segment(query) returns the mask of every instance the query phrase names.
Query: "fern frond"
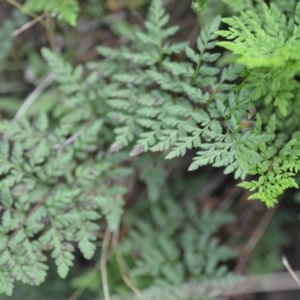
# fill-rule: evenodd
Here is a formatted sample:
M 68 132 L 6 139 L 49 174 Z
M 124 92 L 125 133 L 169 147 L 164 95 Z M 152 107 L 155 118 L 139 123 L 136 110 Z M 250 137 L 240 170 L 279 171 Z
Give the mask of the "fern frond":
M 258 179 L 247 182 L 239 183 L 240 186 L 250 190 L 253 194 L 248 199 L 258 199 L 264 202 L 267 207 L 273 207 L 277 202 L 279 196 L 288 188 L 298 188 L 298 185 L 294 177 L 300 170 L 299 158 L 300 154 L 298 146 L 298 141 L 299 133 L 295 133 L 295 138 L 286 143 L 280 151 L 278 155 L 270 160 L 257 165 L 256 169 L 251 172 L 258 175 Z
M 77 24 L 77 19 L 79 11 L 79 5 L 77 0 L 66 0 L 62 1 L 58 0 L 53 0 L 49 2 L 44 1 L 32 0 L 27 0 L 24 7 L 28 10 L 30 11 L 39 12 L 43 11 L 51 14 L 55 14 L 58 15 L 58 20 L 60 20 L 68 23 L 69 25 L 74 26 Z
M 229 50 L 234 54 L 238 55 L 237 62 L 247 67 L 251 72 L 245 81 L 249 83 L 261 81 L 253 94 L 253 99 L 256 100 L 265 97 L 265 103 L 273 102 L 278 107 L 280 112 L 285 116 L 290 113 L 289 104 L 293 96 L 295 89 L 299 88 L 299 83 L 294 81 L 294 77 L 300 72 L 300 58 L 299 54 L 296 50 L 299 46 L 299 42 L 295 38 L 299 29 L 299 25 L 297 22 L 297 7 L 294 19 L 288 20 L 283 12 L 274 4 L 267 5 L 263 3 L 261 6 L 262 12 L 250 10 L 241 13 L 241 15 L 222 19 L 229 26 L 228 30 L 217 31 L 218 34 L 226 38 L 227 41 L 218 42 L 219 45 Z
M 137 219 L 127 237 L 121 246 L 121 250 L 124 255 L 130 255 L 133 251 L 137 251 L 138 255 L 134 258 L 134 266 L 130 271 L 130 277 L 138 284 L 140 278 L 147 278 L 151 287 L 165 287 L 173 285 L 179 285 L 197 280 L 201 281 L 222 278 L 229 276 L 228 272 L 225 267 L 218 265 L 223 261 L 229 259 L 235 255 L 233 251 L 228 247 L 219 245 L 219 240 L 212 237 L 219 229 L 222 225 L 232 221 L 232 216 L 228 214 L 220 214 L 209 209 L 205 208 L 199 216 L 192 201 L 182 209 L 178 205 L 174 205 L 173 198 L 164 190 L 163 196 L 164 200 L 151 208 L 148 218 L 141 219 Z M 193 299 L 188 291 L 182 290 L 173 293 L 169 291 L 161 291 L 157 294 L 166 299 Z M 183 231 L 180 225 L 184 222 L 186 225 Z M 183 255 L 183 264 L 178 262 Z M 198 297 L 205 296 L 203 292 L 197 295 Z
M 56 127 L 48 121 L 48 117 L 44 114 L 40 114 L 32 123 L 25 119 L 17 123 L 5 121 L 0 121 L 0 130 L 2 138 L 0 146 L 1 197 L 1 232 L 2 240 L 0 252 L 0 267 L 5 270 L 4 275 L 8 273 L 12 281 L 7 281 L 5 289 L 6 293 L 11 293 L 11 282 L 16 280 L 32 285 L 36 285 L 42 282 L 46 275 L 46 269 L 44 251 L 51 251 L 51 255 L 55 262 L 60 276 L 65 277 L 73 263 L 75 243 L 88 260 L 92 257 L 96 249 L 94 232 L 99 230 L 98 221 L 103 215 L 107 216 L 109 226 L 112 231 L 117 229 L 119 223 L 123 205 L 122 196 L 127 190 L 120 184 L 111 184 L 122 176 L 127 176 L 129 172 L 121 169 L 120 162 L 110 156 L 99 157 L 96 163 L 89 159 L 90 154 L 96 155 L 99 143 L 98 139 L 103 120 L 91 120 L 82 126 L 80 117 L 77 121 L 68 122 L 62 118 L 61 123 Z M 60 63 L 60 69 L 66 68 L 66 74 L 57 67 L 59 75 L 64 74 L 66 80 L 61 80 L 63 87 L 66 81 L 76 84 L 77 77 L 67 65 Z M 104 195 L 103 190 L 110 198 L 111 202 L 102 204 L 96 202 L 97 198 Z M 49 51 L 49 58 L 56 60 L 56 56 Z M 75 128 L 81 128 L 76 133 L 72 133 Z M 65 94 L 69 96 L 69 90 L 64 89 Z M 82 93 L 77 89 L 71 89 L 77 93 Z

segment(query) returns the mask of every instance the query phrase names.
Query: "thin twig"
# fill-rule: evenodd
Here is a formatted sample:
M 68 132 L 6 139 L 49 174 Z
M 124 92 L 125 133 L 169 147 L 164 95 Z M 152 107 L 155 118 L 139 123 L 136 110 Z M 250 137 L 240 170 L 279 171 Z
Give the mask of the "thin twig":
M 80 296 L 83 293 L 90 282 L 95 279 L 95 276 L 92 276 L 90 279 L 85 281 L 84 287 L 79 288 L 75 290 L 73 294 L 67 299 L 69 300 L 77 300 Z M 114 232 L 112 238 L 112 243 L 113 247 L 117 247 L 118 242 L 118 238 L 119 230 L 118 230 Z M 99 261 L 95 266 L 93 270 L 94 270 L 97 268 Z M 104 239 L 106 238 L 105 235 L 107 231 L 106 231 L 104 235 L 102 236 Z M 102 264 L 101 260 L 102 258 L 101 256 L 100 261 L 101 265 Z M 104 247 L 104 243 L 102 246 Z M 107 257 L 107 252 L 106 255 Z
M 101 257 L 100 264 L 102 279 L 102 283 L 104 295 L 105 300 L 110 300 L 109 287 L 108 288 L 107 270 L 106 266 L 107 260 L 107 256 L 108 248 L 110 241 L 111 237 L 111 233 L 108 227 L 106 229 L 104 238 L 102 246 Z
M 13 121 L 18 122 L 26 113 L 29 108 L 37 99 L 44 90 L 51 84 L 55 77 L 53 72 L 52 72 L 46 76 L 35 89 L 28 97 L 24 102 L 23 104 L 17 112 L 13 120 Z
M 73 142 L 81 135 L 83 128 L 81 128 L 81 129 L 77 131 L 77 132 L 67 139 L 61 143 L 60 144 L 56 144 L 51 147 L 53 149 L 60 149 L 72 143 Z
M 242 273 L 247 263 L 247 259 L 254 249 L 261 238 L 263 234 L 267 228 L 276 210 L 277 206 L 274 208 L 266 211 L 259 224 L 255 230 L 251 237 L 243 249 L 240 254 L 235 272 L 240 273 Z
M 201 187 L 201 194 L 197 200 L 197 201 L 199 204 L 203 202 L 204 201 L 222 186 L 227 179 L 228 178 L 224 175 L 223 171 L 217 171 L 213 176 L 213 180 L 208 181 L 202 189 Z
M 22 12 L 30 16 L 35 19 L 39 17 L 39 16 L 34 13 L 29 11 L 23 8 L 25 7 L 20 3 L 14 0 L 6 0 L 7 2 L 21 10 Z M 45 26 L 45 25 L 40 19 L 39 22 Z
M 224 199 L 220 204 L 217 211 L 224 212 L 229 209 L 229 208 L 232 204 L 237 196 L 241 191 L 240 188 L 235 185 L 231 187 L 228 193 L 225 197 Z
M 22 26 L 18 29 L 13 32 L 13 36 L 16 36 L 25 31 L 34 25 L 42 20 L 46 15 L 46 13 L 45 13 L 41 15 L 27 23 Z
M 112 241 L 112 245 L 114 249 L 116 249 L 118 245 L 119 237 L 119 227 L 117 230 L 113 232 Z
M 280 272 L 271 274 L 257 275 L 244 276 L 218 279 L 199 282 L 191 282 L 178 285 L 170 285 L 160 288 L 155 289 L 151 288 L 142 291 L 143 295 L 142 299 L 161 299 L 160 296 L 166 294 L 170 296 L 175 295 L 179 293 L 186 296 L 185 299 L 192 298 L 196 298 L 208 296 L 214 292 L 220 296 L 228 296 L 266 292 L 271 292 L 293 290 L 299 290 L 299 286 L 292 279 L 288 272 Z M 111 299 L 118 300 L 139 300 L 139 297 L 132 293 L 127 295 L 115 296 Z M 300 273 L 298 270 L 295 275 L 299 277 Z
M 292 269 L 286 257 L 284 255 L 282 258 L 282 262 L 288 271 L 300 287 L 300 282 L 299 278 L 296 274 Z
M 127 285 L 137 296 L 141 298 L 142 296 L 141 292 L 138 289 L 131 280 L 127 274 L 129 273 L 129 269 L 123 257 L 117 249 L 119 238 L 119 229 L 113 233 L 112 242 L 113 250 L 116 251 L 116 257 L 120 267 L 120 272 L 122 277 L 124 281 Z
M 141 299 L 143 295 L 142 294 L 134 284 L 128 275 L 129 271 L 129 269 L 126 263 L 126 262 L 121 254 L 117 252 L 116 254 L 117 260 L 120 266 L 120 272 L 123 279 L 126 284 L 135 294 L 137 296 Z
M 85 290 L 82 288 L 80 288 L 76 290 L 68 299 L 69 300 L 77 300 L 83 292 Z

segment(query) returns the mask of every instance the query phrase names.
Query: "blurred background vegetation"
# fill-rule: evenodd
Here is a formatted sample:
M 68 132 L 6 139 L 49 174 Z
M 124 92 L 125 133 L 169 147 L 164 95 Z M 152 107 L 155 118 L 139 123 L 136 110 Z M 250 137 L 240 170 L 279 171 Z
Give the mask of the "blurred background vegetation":
M 126 211 L 119 238 L 122 244 L 110 252 L 107 268 L 110 289 L 112 294 L 122 295 L 131 291 L 137 285 L 141 290 L 153 286 L 164 286 L 167 282 L 176 285 L 190 279 L 197 280 L 209 279 L 211 273 L 220 277 L 235 271 L 244 274 L 268 273 L 283 269 L 281 258 L 282 253 L 292 253 L 294 244 L 298 243 L 299 224 L 294 221 L 299 212 L 299 205 L 296 201 L 282 202 L 273 215 L 260 203 L 247 201 L 248 194 L 237 187 L 233 179 L 209 167 L 203 168 L 197 172 L 187 173 L 185 159 L 172 162 L 172 167 L 164 165 L 163 160 L 159 165 L 164 172 L 157 173 L 150 163 L 145 170 L 148 179 L 134 181 L 134 192 L 127 197 Z M 97 59 L 97 53 L 95 49 L 96 45 L 117 46 L 121 40 L 116 33 L 126 29 L 127 24 L 143 25 L 150 0 L 83 0 L 78 2 L 80 8 L 76 27 L 56 19 L 57 16 L 27 10 L 25 1 L 3 1 L 0 4 L 0 118 L 12 118 L 24 100 L 35 88 L 49 71 L 40 54 L 41 47 L 45 46 L 59 49 L 64 58 L 74 65 Z M 12 297 L 1 296 L 2 300 L 11 299 L 50 300 L 94 300 L 103 298 L 100 267 L 101 242 L 94 260 L 86 261 L 77 251 L 75 264 L 66 280 L 60 279 L 57 275 L 55 266 L 51 266 L 46 282 L 38 287 L 31 287 L 18 284 Z M 220 14 L 224 16 L 235 11 L 223 1 L 215 0 L 208 1 L 200 21 L 191 9 L 191 2 L 186 0 L 167 0 L 163 2 L 171 16 L 170 24 L 179 24 L 181 29 L 176 38 L 180 40 L 187 40 L 194 46 L 202 25 L 209 23 L 213 16 Z M 55 86 L 49 86 L 29 110 L 28 114 L 33 115 L 38 111 L 51 111 L 59 95 Z M 244 251 L 249 241 L 259 230 L 262 238 L 258 237 L 254 247 Z M 286 197 L 294 200 L 300 197 L 287 192 Z M 259 227 L 264 220 L 267 226 Z M 214 259 L 208 255 L 214 251 Z M 158 205 L 152 206 L 153 200 Z M 34 25 L 28 26 L 32 20 Z M 165 220 L 165 224 L 158 221 Z

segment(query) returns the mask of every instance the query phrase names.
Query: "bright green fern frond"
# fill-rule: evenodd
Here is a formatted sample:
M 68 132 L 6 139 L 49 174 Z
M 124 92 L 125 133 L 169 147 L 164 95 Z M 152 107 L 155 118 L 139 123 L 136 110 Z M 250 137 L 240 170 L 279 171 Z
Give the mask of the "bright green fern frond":
M 269 161 L 265 161 L 261 164 L 257 164 L 257 167 L 251 173 L 259 176 L 257 180 L 252 180 L 249 182 L 244 182 L 239 185 L 250 190 L 253 194 L 248 199 L 258 199 L 264 202 L 269 207 L 273 207 L 277 202 L 279 196 L 288 188 L 299 188 L 294 177 L 299 172 L 300 168 L 299 157 L 300 157 L 299 144 L 299 133 L 296 133 L 294 138 L 284 145 L 278 155 Z
M 244 82 L 251 86 L 256 81 L 254 93 L 251 97 L 255 100 L 263 98 L 267 104 L 273 102 L 278 107 L 280 112 L 285 116 L 291 113 L 289 104 L 293 96 L 295 89 L 299 88 L 299 83 L 293 79 L 300 73 L 300 57 L 298 49 L 300 44 L 298 38 L 300 30 L 297 14 L 297 8 L 293 19 L 288 20 L 286 16 L 276 5 L 272 3 L 268 6 L 264 3 L 260 6 L 262 11 L 256 10 L 249 10 L 241 13 L 241 15 L 222 19 L 229 26 L 228 30 L 217 31 L 218 34 L 228 39 L 217 44 L 229 50 L 234 54 L 238 55 L 237 62 L 245 66 L 249 69 L 249 73 Z
M 44 11 L 45 12 L 58 15 L 58 20 L 60 20 L 66 22 L 72 26 L 75 26 L 77 23 L 77 19 L 79 11 L 79 5 L 77 0 L 54 0 L 47 2 L 48 1 L 31 0 L 27 0 L 25 4 L 25 9 L 28 9 L 29 11 L 40 12 Z
M 290 59 L 288 49 L 291 46 L 289 40 L 288 32 L 285 31 L 287 26 L 287 21 L 283 14 L 279 11 L 275 5 L 268 7 L 265 3 L 262 7 L 263 9 L 263 20 L 258 15 L 253 19 L 252 12 L 242 12 L 240 17 L 223 18 L 222 20 L 229 25 L 229 30 L 221 31 L 217 31 L 218 34 L 230 40 L 234 40 L 235 41 L 218 42 L 219 45 L 224 47 L 236 54 L 240 56 L 237 61 L 240 63 L 245 65 L 250 68 L 261 67 L 268 67 L 273 68 L 282 66 Z

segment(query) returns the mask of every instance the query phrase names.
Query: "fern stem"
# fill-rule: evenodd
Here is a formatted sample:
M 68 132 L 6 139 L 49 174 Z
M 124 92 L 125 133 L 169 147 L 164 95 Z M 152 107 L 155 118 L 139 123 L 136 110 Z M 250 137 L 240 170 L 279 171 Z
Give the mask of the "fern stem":
M 52 16 L 48 14 L 46 17 L 46 34 L 52 49 L 55 51 L 56 50 L 57 50 L 55 45 L 54 32 L 54 23 L 52 19 Z
M 54 73 L 52 72 L 46 76 L 35 89 L 27 98 L 24 102 L 23 104 L 17 112 L 13 120 L 13 121 L 18 122 L 26 113 L 29 108 L 37 99 L 44 90 L 53 82 L 54 78 Z
M 158 46 L 159 54 L 158 66 L 158 70 L 160 71 L 162 70 L 163 54 L 163 50 L 162 41 L 160 38 L 160 42 Z
M 46 16 L 46 13 L 45 13 L 41 15 L 27 23 L 22 26 L 13 32 L 13 36 L 16 36 L 29 29 L 29 28 L 33 26 L 41 20 Z
M 197 64 L 197 66 L 194 73 L 190 84 L 191 84 L 192 87 L 195 83 L 200 70 L 201 64 L 203 58 L 203 54 L 201 54 L 199 60 Z
M 104 295 L 105 300 L 110 300 L 110 297 L 108 284 L 107 271 L 106 265 L 107 259 L 107 253 L 110 240 L 111 236 L 111 233 L 108 226 L 106 229 L 102 247 L 101 258 L 100 264 L 101 270 L 102 279 L 102 283 Z

